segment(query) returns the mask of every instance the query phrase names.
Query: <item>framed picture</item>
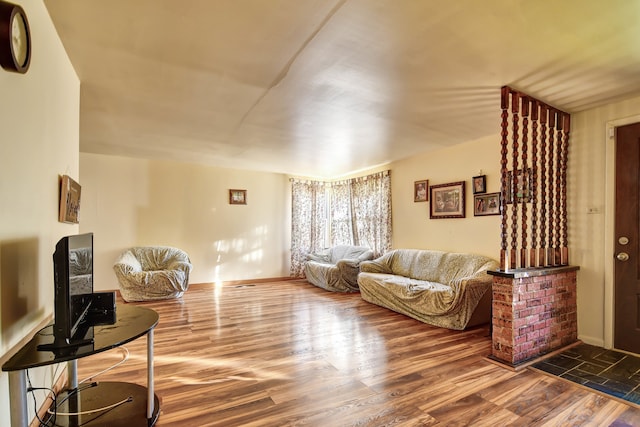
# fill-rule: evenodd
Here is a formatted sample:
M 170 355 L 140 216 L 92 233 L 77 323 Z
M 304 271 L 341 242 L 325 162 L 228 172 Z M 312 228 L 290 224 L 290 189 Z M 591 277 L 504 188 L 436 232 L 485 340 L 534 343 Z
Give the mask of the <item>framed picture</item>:
M 486 175 L 479 175 L 481 176 L 477 176 L 473 177 L 472 181 L 473 187 L 473 194 L 478 194 L 485 193 L 486 191 Z
M 518 202 L 531 202 L 532 198 L 532 179 L 531 169 L 518 169 L 515 174 L 515 181 L 513 171 L 507 171 L 506 188 L 506 198 L 505 203 L 509 204 L 514 202 L 514 194 Z
M 430 214 L 430 219 L 451 218 L 465 218 L 465 181 L 435 185 L 430 186 L 431 199 Z
M 501 211 L 501 192 L 492 193 L 480 194 L 474 195 L 474 216 L 479 216 L 500 215 Z
M 428 180 L 423 180 L 419 181 L 414 181 L 414 202 L 424 202 L 428 201 Z
M 247 190 L 231 189 L 229 191 L 229 204 L 242 205 L 246 205 L 247 203 Z
M 81 197 L 81 186 L 75 181 L 67 175 L 64 175 L 61 180 L 60 189 L 59 216 L 59 222 L 70 223 L 79 223 L 80 195 Z

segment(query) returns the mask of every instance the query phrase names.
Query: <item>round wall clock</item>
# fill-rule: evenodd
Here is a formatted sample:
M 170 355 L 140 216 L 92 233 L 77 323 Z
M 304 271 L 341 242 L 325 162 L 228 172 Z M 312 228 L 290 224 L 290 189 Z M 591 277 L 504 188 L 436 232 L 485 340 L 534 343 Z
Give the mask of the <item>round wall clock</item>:
M 25 73 L 28 69 L 30 64 L 31 50 L 31 39 L 27 17 L 24 11 L 20 6 L 0 0 L 0 66 L 6 70 L 21 73 Z

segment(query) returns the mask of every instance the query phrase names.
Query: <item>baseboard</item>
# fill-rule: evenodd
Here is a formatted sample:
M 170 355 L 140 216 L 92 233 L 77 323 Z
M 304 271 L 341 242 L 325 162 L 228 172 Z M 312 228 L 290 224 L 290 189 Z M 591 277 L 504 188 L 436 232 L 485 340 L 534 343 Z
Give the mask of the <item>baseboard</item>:
M 287 276 L 285 277 L 280 277 L 266 278 L 254 279 L 238 280 L 228 281 L 214 282 L 192 283 L 189 284 L 189 288 L 205 287 L 220 286 L 231 286 L 249 284 L 270 283 L 274 282 L 293 281 L 304 281 L 306 279 Z M 109 291 L 114 291 L 119 299 L 122 299 L 122 296 L 118 288 L 113 290 L 106 290 Z
M 288 276 L 286 277 L 265 278 L 255 279 L 238 280 L 230 281 L 213 282 L 197 283 L 189 284 L 189 287 L 204 287 L 217 285 L 228 286 L 248 284 L 265 283 L 302 280 L 300 278 L 296 278 Z

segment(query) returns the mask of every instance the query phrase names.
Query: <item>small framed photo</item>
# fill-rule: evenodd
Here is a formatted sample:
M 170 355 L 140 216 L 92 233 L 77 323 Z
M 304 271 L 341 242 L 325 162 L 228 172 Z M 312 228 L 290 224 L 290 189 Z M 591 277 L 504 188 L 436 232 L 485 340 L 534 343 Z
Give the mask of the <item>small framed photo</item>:
M 473 177 L 472 181 L 473 185 L 473 194 L 477 194 L 486 193 L 486 175 L 479 175 L 481 176 L 477 176 Z
M 518 203 L 531 202 L 532 200 L 532 177 L 531 169 L 518 169 L 515 174 L 515 180 L 513 171 L 507 171 L 506 188 L 506 198 L 505 203 L 509 204 L 514 202 L 514 195 Z
M 424 202 L 428 201 L 428 180 L 423 180 L 419 181 L 414 181 L 414 202 Z
M 247 190 L 234 189 L 230 189 L 229 192 L 229 204 L 236 205 L 246 205 L 247 203 Z
M 79 216 L 81 192 L 81 186 L 75 181 L 67 175 L 65 175 L 61 178 L 60 185 L 59 216 L 59 222 L 76 224 L 79 223 Z
M 492 193 L 480 194 L 474 195 L 474 216 L 479 216 L 500 215 L 501 211 L 501 192 Z
M 431 203 L 430 208 L 430 219 L 451 218 L 465 218 L 465 181 L 460 181 L 446 184 L 432 185 L 430 188 Z

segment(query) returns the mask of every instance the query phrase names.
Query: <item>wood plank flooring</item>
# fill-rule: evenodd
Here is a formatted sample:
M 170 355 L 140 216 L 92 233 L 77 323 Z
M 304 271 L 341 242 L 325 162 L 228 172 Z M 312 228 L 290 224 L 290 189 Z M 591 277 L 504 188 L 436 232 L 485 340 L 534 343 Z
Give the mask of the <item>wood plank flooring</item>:
M 640 410 L 569 383 L 528 369 L 516 372 L 486 361 L 491 345 L 487 326 L 464 331 L 452 331 L 427 325 L 362 300 L 358 294 L 338 294 L 327 292 L 302 281 L 275 282 L 225 286 L 195 285 L 181 299 L 138 304 L 157 310 L 161 318 L 155 332 L 155 388 L 162 402 L 158 426 L 503 426 L 640 426 Z M 99 377 L 96 381 L 127 381 L 146 385 L 146 339 L 142 338 L 128 344 L 130 358 L 126 363 Z M 79 379 L 84 378 L 107 367 L 121 358 L 120 351 L 113 350 L 79 360 Z

